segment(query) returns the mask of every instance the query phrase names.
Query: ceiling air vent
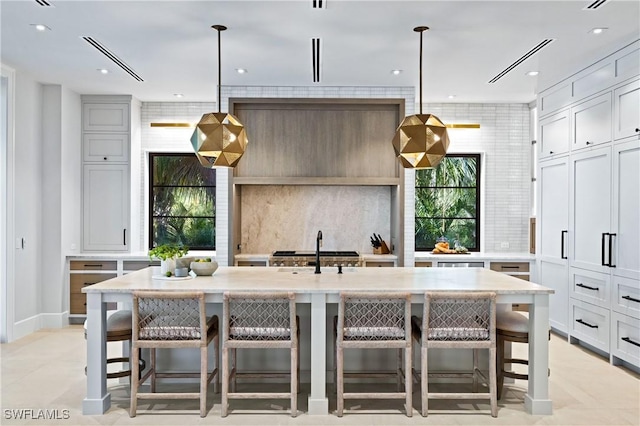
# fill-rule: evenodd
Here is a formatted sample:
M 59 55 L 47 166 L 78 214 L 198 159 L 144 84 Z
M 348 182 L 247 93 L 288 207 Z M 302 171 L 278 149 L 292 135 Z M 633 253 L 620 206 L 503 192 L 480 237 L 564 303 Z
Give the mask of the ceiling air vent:
M 595 0 L 590 4 L 584 7 L 583 10 L 596 10 L 602 6 L 610 0 Z
M 110 51 L 104 46 L 99 42 L 91 37 L 83 36 L 82 38 L 108 58 L 139 82 L 145 81 L 123 61 Z
M 313 83 L 320 83 L 320 38 L 311 38 L 312 46 L 312 61 Z
M 38 5 L 45 7 L 52 7 L 52 5 L 46 0 L 35 0 Z
M 312 0 L 312 8 L 315 9 L 325 9 L 327 8 L 327 4 L 326 6 L 328 0 Z
M 490 80 L 489 83 L 494 83 L 496 82 L 514 69 L 523 62 L 537 53 L 556 39 L 545 39 L 531 49 L 510 65 Z

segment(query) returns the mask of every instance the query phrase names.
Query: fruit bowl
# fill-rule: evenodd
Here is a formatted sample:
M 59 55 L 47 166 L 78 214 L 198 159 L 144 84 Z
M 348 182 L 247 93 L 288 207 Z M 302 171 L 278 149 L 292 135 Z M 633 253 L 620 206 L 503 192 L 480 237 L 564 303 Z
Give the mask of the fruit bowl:
M 198 262 L 194 261 L 190 263 L 190 268 L 197 276 L 210 276 L 216 271 L 218 267 L 218 263 L 214 261 L 204 262 Z

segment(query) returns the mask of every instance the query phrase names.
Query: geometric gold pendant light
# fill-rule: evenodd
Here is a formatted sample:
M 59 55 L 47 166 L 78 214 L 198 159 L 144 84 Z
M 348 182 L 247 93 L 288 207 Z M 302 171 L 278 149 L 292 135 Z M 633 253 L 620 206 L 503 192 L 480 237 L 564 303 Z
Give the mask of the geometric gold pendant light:
M 228 28 L 222 25 L 211 26 L 218 31 L 218 112 L 204 114 L 197 125 L 191 137 L 191 142 L 196 155 L 201 165 L 209 168 L 220 167 L 235 167 L 244 153 L 248 142 L 245 128 L 238 118 L 229 113 L 221 113 L 221 90 L 220 32 Z
M 405 117 L 397 129 L 392 142 L 395 153 L 403 167 L 416 169 L 435 168 L 445 156 L 450 143 L 446 125 L 434 114 L 422 114 L 422 33 L 430 28 L 424 26 L 420 26 L 413 29 L 420 34 L 420 101 L 419 105 L 420 113 Z

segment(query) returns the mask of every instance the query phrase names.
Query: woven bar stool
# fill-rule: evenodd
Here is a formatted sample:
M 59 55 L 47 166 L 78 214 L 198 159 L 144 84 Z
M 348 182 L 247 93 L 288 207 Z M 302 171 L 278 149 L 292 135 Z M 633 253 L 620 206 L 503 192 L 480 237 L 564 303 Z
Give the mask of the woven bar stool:
M 497 417 L 496 372 L 496 294 L 492 292 L 426 292 L 422 320 L 412 316 L 413 338 L 421 344 L 421 382 L 422 416 L 428 416 L 428 399 L 490 399 L 491 417 Z M 473 349 L 473 370 L 469 373 L 428 373 L 428 348 L 456 348 Z M 428 392 L 428 377 L 471 377 L 473 381 L 473 393 L 442 393 Z M 488 380 L 478 368 L 478 349 L 489 349 L 489 378 L 488 382 L 489 392 L 477 393 L 478 379 Z
M 295 294 L 291 292 L 277 293 L 243 292 L 225 292 L 223 296 L 223 326 L 224 334 L 222 348 L 222 380 L 221 417 L 227 417 L 229 408 L 229 399 L 291 399 L 291 417 L 297 416 L 297 395 L 299 383 L 299 320 L 296 315 Z M 246 372 L 238 371 L 236 365 L 236 349 L 258 349 L 267 349 L 284 348 L 290 350 L 290 372 Z M 254 378 L 263 377 L 290 377 L 290 392 L 283 393 L 275 392 L 236 392 L 236 381 L 238 377 Z M 231 369 L 229 369 L 229 358 L 231 358 Z
M 505 358 L 505 342 L 524 343 L 529 343 L 529 321 L 527 314 L 511 311 L 502 311 L 497 314 L 496 324 L 497 344 L 497 398 L 501 399 L 505 376 L 506 377 L 523 380 L 528 380 L 528 374 L 522 374 L 511 371 L 507 371 L 505 365 L 512 364 L 528 365 L 528 360 L 513 358 Z
M 219 346 L 218 319 L 215 315 L 207 319 L 204 292 L 139 291 L 133 293 L 133 323 L 132 344 L 133 364 L 130 411 L 130 417 L 136 417 L 137 399 L 200 399 L 200 417 L 206 417 L 207 388 L 209 384 L 218 374 L 218 367 L 209 374 L 208 367 L 208 347 L 214 340 L 215 359 L 218 359 Z M 200 350 L 200 372 L 167 372 L 157 371 L 156 360 L 156 348 L 192 348 Z M 200 378 L 199 392 L 156 392 L 156 378 Z M 151 367 L 143 377 L 138 379 L 137 362 L 139 348 L 150 348 Z M 149 393 L 139 393 L 139 386 L 151 377 L 151 388 Z M 217 380 L 213 385 L 217 387 Z
M 405 399 L 406 416 L 412 417 L 411 338 L 410 315 L 411 309 L 411 297 L 410 293 L 374 292 L 361 293 L 343 292 L 340 296 L 337 321 L 335 321 L 335 369 L 337 401 L 337 414 L 340 418 L 344 413 L 344 399 Z M 397 349 L 398 364 L 396 371 L 375 373 L 361 372 L 344 373 L 344 350 L 353 348 L 366 349 Z M 364 377 L 393 377 L 397 379 L 398 392 L 344 392 L 344 377 Z M 404 380 L 404 389 L 401 388 Z M 404 357 L 404 369 L 402 363 Z
M 114 310 L 107 311 L 106 338 L 106 342 L 127 341 L 131 342 L 132 336 L 132 312 L 129 310 Z M 130 357 L 116 357 L 106 359 L 107 364 L 118 363 L 126 363 L 128 368 L 112 372 L 107 372 L 106 377 L 109 379 L 127 377 L 131 376 L 131 368 Z M 139 363 L 139 371 L 144 370 L 146 366 L 145 361 L 138 355 Z M 86 339 L 87 322 L 85 320 L 84 325 L 84 334 Z M 86 366 L 85 373 L 86 375 Z

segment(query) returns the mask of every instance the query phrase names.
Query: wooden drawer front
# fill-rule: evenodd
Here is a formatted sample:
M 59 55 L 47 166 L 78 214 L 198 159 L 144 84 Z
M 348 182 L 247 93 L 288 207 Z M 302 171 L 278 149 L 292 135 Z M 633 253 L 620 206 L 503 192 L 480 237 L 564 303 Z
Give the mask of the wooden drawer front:
M 415 267 L 432 267 L 432 262 L 430 261 L 415 261 Z
M 636 366 L 640 366 L 640 320 L 613 311 L 612 315 L 611 334 L 612 338 L 611 345 L 611 355 L 615 356 L 631 363 Z
M 591 345 L 606 352 L 609 352 L 610 311 L 609 310 L 579 300 L 571 299 L 570 303 L 571 305 L 570 311 L 571 311 L 570 335 Z
M 88 270 L 92 271 L 97 270 L 117 270 L 117 261 L 111 261 L 88 260 L 84 261 L 70 261 L 70 270 Z
M 144 261 L 123 261 L 123 271 L 135 271 L 146 268 L 152 266 L 160 266 L 160 261 L 151 261 L 148 260 Z
M 490 262 L 490 269 L 495 271 L 507 273 L 520 272 L 529 272 L 529 262 Z
M 366 267 L 393 267 L 394 265 L 395 264 L 391 261 L 392 262 L 378 261 L 366 261 Z
M 571 290 L 571 297 L 597 305 L 607 309 L 610 309 L 610 276 L 605 274 L 583 270 L 579 270 L 571 268 L 570 276 Z
M 613 277 L 614 282 L 612 292 L 612 309 L 618 312 L 637 319 L 640 318 L 640 281 L 627 278 L 617 277 Z
M 71 294 L 70 301 L 70 314 L 86 314 L 86 295 L 83 293 L 75 294 Z
M 93 284 L 113 278 L 117 276 L 116 274 L 70 274 L 70 290 L 71 294 L 80 293 L 82 288 L 86 287 Z
M 237 262 L 237 266 L 252 266 L 263 267 L 267 266 L 267 261 L 252 261 L 244 260 L 240 260 L 238 261 Z

